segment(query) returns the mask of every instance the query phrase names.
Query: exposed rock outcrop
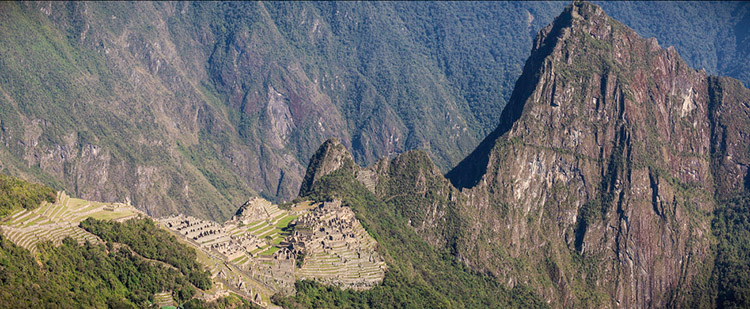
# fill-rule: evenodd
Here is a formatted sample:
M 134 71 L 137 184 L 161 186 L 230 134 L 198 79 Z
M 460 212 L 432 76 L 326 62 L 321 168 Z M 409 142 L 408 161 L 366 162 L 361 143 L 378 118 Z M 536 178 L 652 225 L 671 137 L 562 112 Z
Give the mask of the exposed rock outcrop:
M 419 234 L 435 246 L 448 246 L 456 257 L 478 271 L 486 272 L 508 285 L 527 284 L 549 302 L 559 306 L 660 307 L 683 302 L 711 249 L 710 215 L 721 196 L 748 190 L 748 131 L 750 127 L 750 92 L 735 80 L 711 76 L 688 67 L 673 48 L 662 49 L 654 39 L 643 39 L 624 25 L 608 17 L 597 5 L 575 2 L 538 35 L 527 63 L 497 129 L 466 159 L 443 178 L 425 155 L 413 151 L 390 160 L 382 160 L 368 169 L 353 169 L 357 178 L 383 200 L 396 205 Z
M 317 180 L 337 170 L 342 169 L 354 171 L 357 166 L 351 155 L 337 138 L 331 138 L 322 144 L 312 157 L 303 181 L 300 188 L 300 196 L 307 194 Z

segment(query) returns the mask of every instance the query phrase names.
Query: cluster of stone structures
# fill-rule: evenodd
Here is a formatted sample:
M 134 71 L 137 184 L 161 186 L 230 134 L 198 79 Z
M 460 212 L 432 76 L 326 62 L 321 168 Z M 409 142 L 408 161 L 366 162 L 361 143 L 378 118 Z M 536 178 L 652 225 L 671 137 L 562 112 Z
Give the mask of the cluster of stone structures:
M 222 224 L 182 215 L 165 218 L 158 221 L 164 226 L 205 253 L 212 261 L 210 266 L 214 279 L 222 283 L 227 289 L 244 296 L 260 305 L 268 304 L 263 300 L 275 293 L 294 294 L 294 282 L 298 279 L 309 279 L 346 288 L 367 289 L 382 281 L 386 267 L 382 258 L 375 250 L 376 242 L 367 233 L 348 207 L 343 207 L 340 201 L 326 202 L 315 206 L 295 207 L 291 210 L 283 210 L 263 199 L 254 198 L 243 205 L 234 217 Z M 297 268 L 297 259 L 304 258 L 301 268 Z
M 231 266 L 227 263 L 249 256 L 253 250 L 266 246 L 267 242 L 249 233 L 244 233 L 233 234 L 234 225 L 229 229 L 212 221 L 205 220 L 189 216 L 179 215 L 158 220 L 162 225 L 201 250 L 208 256 L 221 261 L 210 267 L 214 280 L 221 282 L 226 289 L 243 296 L 262 306 L 266 304 L 263 300 L 259 291 L 258 285 L 267 286 L 262 282 L 255 282 L 258 280 L 247 280 L 248 275 L 252 277 L 246 264 L 242 264 Z
M 175 233 L 205 250 L 219 255 L 225 260 L 231 261 L 244 256 L 249 252 L 264 246 L 266 242 L 250 234 L 242 234 L 234 235 L 227 233 L 225 227 L 211 221 L 204 220 L 189 216 L 185 216 L 180 214 L 159 221 Z
M 251 260 L 247 267 L 247 269 L 253 279 L 263 283 L 269 289 L 289 295 L 294 293 L 295 271 L 295 257 L 288 248 L 283 248 L 268 256 L 261 256 Z
M 305 257 L 304 263 L 298 273 L 298 278 L 314 280 L 324 283 L 339 286 L 343 288 L 366 289 L 382 282 L 386 267 L 384 260 L 375 250 L 376 242 L 364 229 L 350 208 L 342 206 L 340 201 L 333 201 L 324 203 L 310 212 L 298 218 L 295 224 L 294 233 L 289 239 L 290 246 L 295 254 Z
M 228 287 L 229 290 L 239 295 L 243 295 L 257 304 L 264 307 L 268 304 L 262 299 L 261 292 L 262 288 L 257 287 L 256 282 L 247 280 L 244 276 L 244 272 L 228 267 L 226 267 L 216 273 L 214 279 L 222 282 L 222 285 Z
M 267 306 L 271 295 L 277 293 L 294 294 L 294 282 L 298 279 L 309 279 L 346 288 L 367 289 L 382 281 L 386 267 L 382 258 L 375 250 L 376 242 L 367 233 L 348 207 L 343 207 L 340 201 L 325 202 L 317 205 L 305 203 L 295 204 L 291 210 L 283 210 L 263 199 L 255 198 L 244 204 L 233 218 L 223 224 L 183 215 L 174 216 L 158 220 L 159 224 L 202 251 L 203 262 L 211 270 L 214 280 L 224 288 L 203 296 L 207 299 L 215 298 L 229 291 L 242 295 L 260 306 Z M 33 211 L 20 211 L 11 215 L 0 224 L 0 229 L 10 240 L 34 252 L 39 241 L 48 240 L 58 243 L 66 236 L 71 236 L 80 241 L 99 242 L 97 237 L 77 227 L 79 222 L 90 216 L 122 221 L 145 214 L 126 204 L 114 203 L 104 204 L 69 198 L 64 192 L 59 192 L 57 204 L 45 204 Z

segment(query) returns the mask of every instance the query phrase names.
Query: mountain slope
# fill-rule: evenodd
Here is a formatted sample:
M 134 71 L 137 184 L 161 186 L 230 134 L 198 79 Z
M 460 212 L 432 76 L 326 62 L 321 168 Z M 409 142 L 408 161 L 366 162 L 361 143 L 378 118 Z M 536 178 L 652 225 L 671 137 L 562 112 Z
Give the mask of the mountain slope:
M 404 212 L 403 205 L 372 191 L 375 184 L 380 188 L 386 188 L 386 174 L 374 173 L 373 169 L 385 169 L 401 175 L 421 175 L 417 166 L 424 166 L 415 163 L 422 160 L 437 171 L 425 152 L 413 151 L 398 157 L 413 156 L 413 160 L 404 160 L 412 163 L 404 165 L 389 165 L 389 160 L 381 160 L 369 170 L 343 163 L 340 168 L 332 170 L 311 166 L 307 178 L 316 179 L 307 189 L 299 192 L 304 198 L 319 201 L 340 199 L 344 205 L 351 208 L 367 230 L 378 242 L 380 252 L 384 254 L 388 267 L 383 283 L 370 290 L 362 292 L 335 289 L 306 281 L 296 282 L 297 293 L 292 297 L 274 299 L 277 303 L 286 307 L 377 307 L 381 308 L 404 307 L 414 308 L 435 307 L 547 307 L 534 291 L 523 285 L 509 287 L 469 268 L 455 260 L 449 248 L 433 245 L 433 240 L 425 239 L 420 230 L 415 230 L 408 219 L 410 214 Z M 321 147 L 312 161 L 321 166 L 335 166 L 337 162 L 351 162 L 351 154 L 340 150 L 344 147 L 337 140 L 329 140 Z M 402 185 L 404 198 L 420 198 L 411 194 L 411 187 L 421 191 L 423 185 L 405 181 L 405 177 L 393 177 L 392 186 Z M 448 183 L 438 172 L 437 177 Z
M 319 143 L 332 134 L 357 147 L 357 159 L 364 162 L 405 149 L 433 145 L 433 153 L 447 165 L 473 146 L 476 129 L 465 130 L 470 122 L 465 101 L 454 94 L 424 41 L 403 30 L 395 41 L 378 34 L 387 32 L 398 33 L 404 22 L 394 24 L 381 10 L 397 11 L 393 4 L 368 4 L 360 7 L 347 4 L 185 3 L 10 3 L 2 5 L 2 84 L 2 168 L 8 172 L 44 182 L 86 198 L 107 201 L 129 201 L 153 215 L 182 212 L 224 220 L 250 194 L 276 199 L 289 199 L 296 194 L 304 172 L 303 163 Z M 366 28 L 353 28 L 350 13 L 378 20 Z M 385 45 L 381 49 L 365 44 L 362 33 Z M 409 52 L 402 57 L 420 60 L 414 63 L 393 58 L 395 50 Z M 438 129 L 456 125 L 457 134 Z M 492 95 L 501 98 L 503 89 L 497 88 Z M 511 8 L 499 6 L 499 17 Z M 486 73 L 503 75 L 504 69 Z M 433 128 L 431 132 L 415 128 Z
M 351 150 L 356 163 L 365 164 L 412 149 L 424 149 L 443 172 L 454 165 L 475 147 L 480 138 L 493 130 L 521 69 L 536 30 L 547 24 L 565 4 L 560 2 L 421 3 L 307 3 L 81 3 L 36 2 L 0 4 L 0 47 L 2 76 L 0 80 L 0 159 L 3 171 L 45 183 L 87 199 L 130 202 L 154 216 L 181 212 L 222 221 L 251 194 L 279 201 L 293 199 L 303 179 L 306 160 L 323 140 L 336 136 Z M 729 59 L 743 67 L 744 22 L 748 7 L 742 3 L 702 4 L 665 3 L 663 13 L 644 18 L 628 13 L 643 10 L 644 3 L 606 4 L 646 32 L 668 40 L 691 55 L 690 64 L 705 66 L 711 72 L 735 72 L 739 78 L 744 70 L 717 66 Z M 717 38 L 711 46 L 700 45 L 708 40 L 692 40 L 679 28 L 660 28 L 660 22 L 675 24 L 695 23 L 696 36 Z
M 481 234 L 468 235 L 466 250 L 471 263 L 504 277 L 522 279 L 508 271 L 507 263 L 480 258 L 496 247 L 471 240 L 486 236 L 491 242 L 504 241 L 509 256 L 539 262 L 548 268 L 536 271 L 539 281 L 549 280 L 561 286 L 554 293 L 566 302 L 587 301 L 584 297 L 592 297 L 595 302 L 661 306 L 683 300 L 693 281 L 710 255 L 711 214 L 717 203 L 715 198 L 743 191 L 748 155 L 742 138 L 750 127 L 747 115 L 750 93 L 736 81 L 708 76 L 705 72 L 690 69 L 673 48 L 661 49 L 655 39 L 644 40 L 623 25 L 607 17 L 599 7 L 583 3 L 573 5 L 541 32 L 506 112 L 522 111 L 514 123 L 501 122 L 490 150 L 480 149 L 449 173 L 451 180 L 465 188 L 471 204 L 465 210 Z M 476 157 L 487 158 L 483 175 L 471 174 L 471 160 Z M 584 295 L 575 285 L 583 284 L 603 294 Z M 506 216 L 493 210 L 492 205 L 510 205 L 511 211 Z M 732 110 L 721 114 L 728 118 L 718 120 L 715 113 L 722 109 Z M 732 144 L 725 154 L 718 144 Z M 585 265 L 596 267 L 585 272 Z M 577 258 L 585 262 L 576 267 Z
M 701 287 L 722 279 L 707 279 L 714 270 L 715 239 L 711 234 L 723 235 L 712 222 L 714 211 L 722 209 L 726 199 L 747 193 L 749 151 L 746 144 L 750 122 L 750 92 L 734 79 L 712 76 L 689 67 L 672 48 L 662 49 L 655 39 L 642 39 L 632 30 L 607 16 L 601 8 L 587 3 L 574 3 L 539 34 L 507 107 L 500 117 L 500 125 L 477 149 L 443 178 L 426 154 L 410 151 L 391 160 L 382 160 L 367 169 L 355 168 L 352 175 L 404 218 L 408 225 L 432 246 L 448 249 L 458 260 L 511 286 L 527 285 L 547 301 L 564 306 L 667 306 L 699 301 L 713 302 L 713 295 L 701 300 Z

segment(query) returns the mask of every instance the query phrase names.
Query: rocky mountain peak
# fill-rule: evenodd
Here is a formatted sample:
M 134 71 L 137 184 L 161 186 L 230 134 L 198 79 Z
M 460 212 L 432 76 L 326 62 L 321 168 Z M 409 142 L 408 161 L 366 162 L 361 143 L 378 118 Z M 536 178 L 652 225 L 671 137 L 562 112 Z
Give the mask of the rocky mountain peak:
M 607 26 L 613 22 L 599 6 L 583 1 L 577 1 L 566 7 L 562 13 L 550 24 L 540 31 L 535 41 L 532 53 L 547 48 L 553 48 L 557 45 L 556 42 L 564 40 L 571 33 L 572 29 L 580 29 L 587 30 L 593 35 L 598 35 L 600 40 L 608 31 L 600 31 L 605 29 L 611 31 Z M 597 29 L 601 29 L 595 33 L 590 30 Z
M 344 145 L 336 138 L 330 138 L 323 143 L 314 154 L 311 159 L 301 186 L 299 196 L 305 196 L 313 186 L 316 181 L 333 172 L 342 168 L 354 171 L 357 166 L 353 159 L 351 154 L 347 151 Z
M 484 232 L 466 235 L 465 248 L 459 250 L 470 265 L 489 271 L 508 282 L 523 280 L 512 266 L 486 257 L 502 252 L 509 258 L 544 256 L 551 269 L 539 275 L 556 282 L 561 288 L 553 292 L 539 290 L 545 297 L 562 299 L 565 305 L 580 302 L 571 291 L 587 280 L 574 274 L 580 271 L 570 267 L 571 251 L 577 256 L 596 260 L 602 268 L 588 275 L 596 278 L 596 283 L 586 288 L 606 291 L 612 304 L 629 304 L 637 306 L 664 306 L 671 291 L 690 288 L 690 277 L 699 272 L 701 262 L 708 256 L 710 224 L 706 217 L 716 206 L 715 192 L 740 192 L 748 176 L 746 137 L 750 122 L 748 118 L 748 90 L 725 78 L 716 78 L 688 67 L 673 48 L 661 49 L 655 39 L 642 39 L 632 30 L 607 16 L 599 6 L 584 2 L 574 2 L 537 36 L 532 51 L 496 130 L 481 143 L 475 151 L 446 175 L 469 201 L 462 211 L 473 225 L 471 230 Z M 735 142 L 725 142 L 724 136 L 734 136 Z
M 708 76 L 703 72 L 698 72 L 688 67 L 673 48 L 661 49 L 655 39 L 645 39 L 640 37 L 631 29 L 606 15 L 599 6 L 584 1 L 572 3 L 550 24 L 539 32 L 534 42 L 530 55 L 518 80 L 508 104 L 500 116 L 498 127 L 468 156 L 446 175 L 457 188 L 470 188 L 478 184 L 487 170 L 490 154 L 498 139 L 510 131 L 525 111 L 537 103 L 550 108 L 546 111 L 558 110 L 554 117 L 592 117 L 590 111 L 598 111 L 606 105 L 606 91 L 619 91 L 621 97 L 627 96 L 640 103 L 658 96 L 658 92 L 668 91 L 670 96 L 686 97 L 678 107 L 666 106 L 668 101 L 663 98 L 653 101 L 664 106 L 659 109 L 665 111 L 677 108 L 682 116 L 695 109 L 694 98 L 690 93 L 694 83 Z M 590 93 L 591 98 L 583 101 L 584 92 L 595 88 L 598 94 Z M 516 129 L 529 133 L 534 130 L 522 126 Z M 649 91 L 645 88 L 654 85 L 658 87 Z M 605 117 L 596 119 L 606 121 L 613 120 Z M 641 93 L 641 97 L 631 97 L 636 93 Z M 578 108 L 574 109 L 569 103 L 575 103 Z M 639 88 L 628 91 L 631 86 Z M 563 103 L 567 106 L 558 109 Z
M 408 225 L 432 246 L 445 247 L 457 258 L 478 272 L 488 273 L 509 286 L 529 285 L 548 302 L 563 307 L 661 307 L 688 303 L 691 290 L 701 287 L 701 275 L 711 260 L 711 215 L 720 200 L 748 189 L 750 156 L 746 141 L 750 133 L 750 92 L 735 80 L 710 76 L 687 66 L 674 48 L 662 49 L 654 39 L 642 39 L 634 31 L 607 16 L 597 5 L 574 1 L 554 22 L 540 31 L 509 102 L 500 117 L 498 127 L 467 157 L 443 178 L 424 153 L 408 152 L 364 170 L 355 166 L 342 146 L 334 141 L 324 143 L 313 158 L 300 194 L 304 194 L 320 178 L 345 166 L 367 188 L 407 220 Z

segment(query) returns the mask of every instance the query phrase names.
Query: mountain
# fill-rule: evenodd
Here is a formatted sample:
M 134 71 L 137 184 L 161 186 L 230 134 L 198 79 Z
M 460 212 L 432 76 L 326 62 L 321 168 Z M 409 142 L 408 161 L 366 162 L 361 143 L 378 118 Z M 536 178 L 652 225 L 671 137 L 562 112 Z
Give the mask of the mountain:
M 716 306 L 747 305 L 746 292 L 750 279 L 743 267 L 750 259 L 742 248 L 748 248 L 747 197 L 750 192 L 750 149 L 746 143 L 750 132 L 750 91 L 735 79 L 715 76 L 691 68 L 672 47 L 662 48 L 655 38 L 645 39 L 592 4 L 577 1 L 540 32 L 497 127 L 471 154 L 444 176 L 424 151 L 410 151 L 364 168 L 344 163 L 352 160 L 335 141 L 326 142 L 312 160 L 301 196 L 345 196 L 351 191 L 368 191 L 381 203 L 376 206 L 393 212 L 352 206 L 363 219 L 375 212 L 389 218 L 370 218 L 372 231 L 388 230 L 383 223 L 392 220 L 406 225 L 434 248 L 442 248 L 470 269 L 493 278 L 508 288 L 524 286 L 555 307 L 613 307 Z
M 560 2 L 420 3 L 384 2 L 367 3 L 327 2 L 132 3 L 26 2 L 0 4 L 0 142 L 0 168 L 3 172 L 44 183 L 87 199 L 114 202 L 128 201 L 152 215 L 183 213 L 223 221 L 251 195 L 259 195 L 275 201 L 292 200 L 303 180 L 306 162 L 317 146 L 329 137 L 338 137 L 359 164 L 373 164 L 378 158 L 423 148 L 442 171 L 450 170 L 496 127 L 537 29 L 550 22 L 565 4 Z M 687 53 L 691 65 L 740 78 L 747 84 L 747 3 L 646 3 L 601 3 L 641 32 L 653 35 Z M 659 10 L 646 9 L 658 4 Z
M 270 4 L 262 3 L 118 3 L 103 5 L 80 3 L 14 3 L 0 5 L 2 66 L 0 124 L 2 169 L 106 200 L 125 200 L 125 204 L 72 198 L 47 186 L 0 175 L 0 303 L 12 306 L 64 306 L 125 307 L 178 304 L 187 307 L 242 307 L 279 305 L 293 307 L 743 307 L 750 305 L 750 146 L 750 92 L 740 81 L 695 69 L 671 47 L 665 48 L 605 14 L 601 6 L 575 1 L 536 36 L 529 56 L 504 109 L 476 105 L 492 94 L 466 95 L 479 84 L 463 78 L 474 76 L 502 94 L 494 71 L 474 72 L 476 66 L 460 67 L 465 46 L 452 51 L 448 40 L 432 46 L 430 27 L 415 28 L 410 8 L 428 9 L 433 19 L 464 4 L 363 3 Z M 443 169 L 458 160 L 461 145 L 404 151 L 424 143 L 460 142 L 483 129 L 482 116 L 500 124 L 445 175 Z M 275 188 L 274 197 L 299 195 L 291 202 L 278 205 L 254 197 L 233 212 L 228 205 L 256 188 Z M 344 94 L 360 94 L 364 84 L 379 103 L 353 113 Z M 341 134 L 318 147 L 302 177 L 300 153 L 331 130 Z M 364 121 L 388 130 L 400 121 L 407 135 L 381 135 L 362 123 L 362 115 L 373 116 Z M 367 147 L 366 136 L 384 138 L 396 148 Z M 400 30 L 408 40 L 393 40 L 372 29 Z M 204 218 L 182 214 L 151 220 L 149 215 L 184 210 Z M 474 25 L 459 9 L 455 15 L 460 25 Z M 476 131 L 454 135 L 449 129 L 464 126 Z M 742 9 L 725 22 L 742 24 Z M 695 56 L 710 63 L 711 51 Z M 727 66 L 717 61 L 708 71 Z

